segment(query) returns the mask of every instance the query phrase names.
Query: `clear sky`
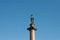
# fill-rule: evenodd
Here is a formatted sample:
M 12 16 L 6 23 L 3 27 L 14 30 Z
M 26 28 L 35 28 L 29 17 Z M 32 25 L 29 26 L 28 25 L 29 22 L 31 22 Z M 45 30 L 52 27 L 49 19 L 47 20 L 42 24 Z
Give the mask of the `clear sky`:
M 36 40 L 60 40 L 60 0 L 0 0 L 0 40 L 29 40 L 29 31 L 26 29 L 29 27 L 30 21 L 30 15 L 33 14 L 35 19 L 35 26 L 38 30 L 36 32 Z

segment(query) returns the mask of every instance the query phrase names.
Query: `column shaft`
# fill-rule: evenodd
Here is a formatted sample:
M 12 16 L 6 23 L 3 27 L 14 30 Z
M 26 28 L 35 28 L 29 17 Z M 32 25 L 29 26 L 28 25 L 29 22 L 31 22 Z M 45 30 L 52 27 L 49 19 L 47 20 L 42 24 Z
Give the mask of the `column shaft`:
M 30 32 L 30 40 L 35 40 L 35 30 L 33 28 Z

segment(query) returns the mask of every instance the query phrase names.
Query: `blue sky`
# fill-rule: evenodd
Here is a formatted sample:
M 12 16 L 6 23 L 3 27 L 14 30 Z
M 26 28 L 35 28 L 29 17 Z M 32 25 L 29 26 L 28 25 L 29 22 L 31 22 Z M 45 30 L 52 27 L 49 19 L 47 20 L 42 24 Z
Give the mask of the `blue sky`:
M 26 29 L 29 27 L 30 21 L 30 15 L 33 14 L 35 19 L 35 26 L 38 30 L 36 32 L 36 40 L 60 40 L 60 0 L 0 0 L 0 40 L 29 40 L 29 31 Z

